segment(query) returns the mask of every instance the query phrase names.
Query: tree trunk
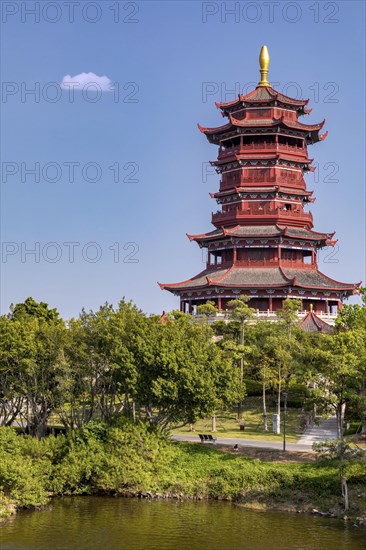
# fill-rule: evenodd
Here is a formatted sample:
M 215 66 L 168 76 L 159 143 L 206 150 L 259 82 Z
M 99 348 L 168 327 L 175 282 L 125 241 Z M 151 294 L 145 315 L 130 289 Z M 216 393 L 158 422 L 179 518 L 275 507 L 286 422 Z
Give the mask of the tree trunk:
M 212 432 L 216 432 L 216 416 L 212 416 Z
M 345 401 L 337 404 L 336 412 L 337 424 L 337 433 L 338 439 L 340 443 L 341 448 L 343 451 L 343 428 L 346 405 Z
M 347 481 L 345 475 L 344 469 L 345 468 L 341 467 L 341 482 L 342 494 L 344 502 L 344 508 L 346 512 L 349 510 L 349 497 Z
M 240 359 L 240 380 L 241 388 L 242 390 L 244 375 L 244 360 L 243 355 Z M 245 326 L 244 322 L 241 323 L 240 344 L 242 346 L 244 346 L 245 338 Z M 241 400 L 238 404 L 238 420 L 242 420 L 242 402 Z
M 364 380 L 363 379 L 360 393 L 361 397 L 361 403 L 363 403 L 362 409 L 361 412 L 361 424 L 362 422 L 361 432 L 362 434 L 366 434 L 366 380 Z
M 264 429 L 264 431 L 268 431 L 268 422 L 267 418 L 266 401 L 266 391 L 265 382 L 264 379 L 262 385 L 263 391 L 262 395 L 263 411 Z
M 280 377 L 278 381 L 277 398 L 277 413 L 280 417 L 281 407 L 281 382 Z

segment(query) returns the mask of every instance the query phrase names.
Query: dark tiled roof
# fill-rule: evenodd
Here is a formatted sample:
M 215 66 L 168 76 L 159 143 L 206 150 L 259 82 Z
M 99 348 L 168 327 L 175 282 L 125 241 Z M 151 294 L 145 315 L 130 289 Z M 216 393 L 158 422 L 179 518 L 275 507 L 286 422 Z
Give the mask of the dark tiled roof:
M 189 280 L 179 283 L 162 285 L 163 288 L 175 290 L 201 287 L 216 286 L 236 286 L 249 287 L 262 286 L 269 287 L 275 285 L 283 286 L 291 284 L 278 268 L 244 268 L 236 267 L 230 269 L 206 270 Z
M 275 267 L 271 268 L 241 267 L 238 266 L 227 269 L 205 270 L 191 279 L 177 283 L 159 285 L 163 288 L 174 290 L 213 286 L 224 287 L 260 288 L 283 287 L 297 287 L 324 290 L 346 290 L 351 291 L 356 285 L 334 281 L 315 269 L 286 269 Z
M 259 236 L 276 235 L 280 235 L 281 231 L 274 225 L 265 225 L 261 226 L 260 225 L 256 226 L 242 226 L 232 231 L 228 230 L 231 235 L 237 235 Z
M 228 271 L 227 276 L 217 283 L 220 286 L 246 286 L 253 287 L 260 286 L 258 287 L 283 286 L 289 285 L 288 281 L 279 268 L 259 268 L 237 267 Z M 214 285 L 216 277 L 210 281 Z
M 162 288 L 173 289 L 196 288 L 194 287 L 208 286 L 207 277 L 223 277 L 228 270 L 226 267 L 225 269 L 211 270 L 206 269 L 191 279 L 186 280 L 179 283 L 167 284 L 160 285 Z
M 292 227 L 278 226 L 283 230 L 287 229 L 287 234 L 291 236 L 295 236 L 305 238 L 318 238 L 323 239 L 328 237 L 328 234 L 326 234 L 309 230 L 302 228 L 296 227 Z
M 233 106 L 243 101 L 251 102 L 252 101 L 273 101 L 277 99 L 279 101 L 296 106 L 303 106 L 309 102 L 306 100 L 291 98 L 275 90 L 270 86 L 267 87 L 257 87 L 252 91 L 245 95 L 240 95 L 236 100 L 223 103 L 216 103 L 217 107 L 223 108 Z
M 215 134 L 220 134 L 227 131 L 235 129 L 235 127 L 272 127 L 280 125 L 291 128 L 302 130 L 308 132 L 315 132 L 320 130 L 323 126 L 325 121 L 315 124 L 305 124 L 298 121 L 294 121 L 286 120 L 281 118 L 277 119 L 236 119 L 233 115 L 229 114 L 229 118 L 230 122 L 218 127 L 204 127 L 198 124 L 200 131 L 206 135 L 211 136 Z
M 311 287 L 323 289 L 353 289 L 355 285 L 336 281 L 328 277 L 324 274 L 316 270 L 312 269 L 284 269 L 283 271 L 288 278 L 292 279 L 296 276 L 296 282 L 295 286 L 307 287 Z
M 272 225 L 259 226 L 242 226 L 225 230 L 227 231 L 225 235 L 221 229 L 199 235 L 190 235 L 191 240 L 196 240 L 201 241 L 210 240 L 213 238 L 221 238 L 226 236 L 247 237 L 256 237 L 260 238 L 262 237 L 281 236 L 286 228 L 287 230 L 286 236 L 290 237 L 315 240 L 317 239 L 324 240 L 328 238 L 327 234 L 316 232 L 302 228 L 297 228 Z
M 334 332 L 334 328 L 328 324 L 320 318 L 313 312 L 309 312 L 299 323 L 300 328 L 309 333 L 314 332 L 318 332 L 330 334 Z

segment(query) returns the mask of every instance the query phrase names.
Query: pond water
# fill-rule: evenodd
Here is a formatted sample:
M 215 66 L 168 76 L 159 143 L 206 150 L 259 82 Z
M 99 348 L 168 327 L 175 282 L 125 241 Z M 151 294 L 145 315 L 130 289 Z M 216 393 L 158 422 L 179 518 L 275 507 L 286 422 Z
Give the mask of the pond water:
M 55 499 L 50 507 L 44 510 L 21 512 L 0 526 L 0 550 L 184 550 L 229 550 L 233 549 L 268 550 L 343 550 L 354 550 L 366 547 L 366 529 L 357 527 L 339 520 L 303 514 L 246 510 L 231 503 L 217 502 L 197 502 L 153 501 L 107 497 L 72 497 Z

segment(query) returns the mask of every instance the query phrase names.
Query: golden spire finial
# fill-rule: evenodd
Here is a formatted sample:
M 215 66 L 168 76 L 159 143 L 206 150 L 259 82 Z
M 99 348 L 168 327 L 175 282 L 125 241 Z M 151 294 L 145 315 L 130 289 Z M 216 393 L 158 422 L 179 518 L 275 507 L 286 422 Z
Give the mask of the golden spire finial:
M 311 313 L 312 311 L 313 313 L 313 305 L 311 302 L 309 308 Z
M 259 59 L 261 77 L 261 81 L 258 84 L 259 87 L 270 87 L 270 84 L 267 79 L 270 60 L 268 49 L 266 45 L 264 45 L 261 49 Z

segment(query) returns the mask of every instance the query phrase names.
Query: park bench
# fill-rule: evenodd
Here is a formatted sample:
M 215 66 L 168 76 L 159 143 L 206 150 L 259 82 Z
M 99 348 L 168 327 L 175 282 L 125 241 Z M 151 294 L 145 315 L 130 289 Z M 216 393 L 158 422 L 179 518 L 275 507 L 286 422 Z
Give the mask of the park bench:
M 199 437 L 201 441 L 201 443 L 207 442 L 216 443 L 217 439 L 217 437 L 212 435 L 213 434 L 199 434 Z

